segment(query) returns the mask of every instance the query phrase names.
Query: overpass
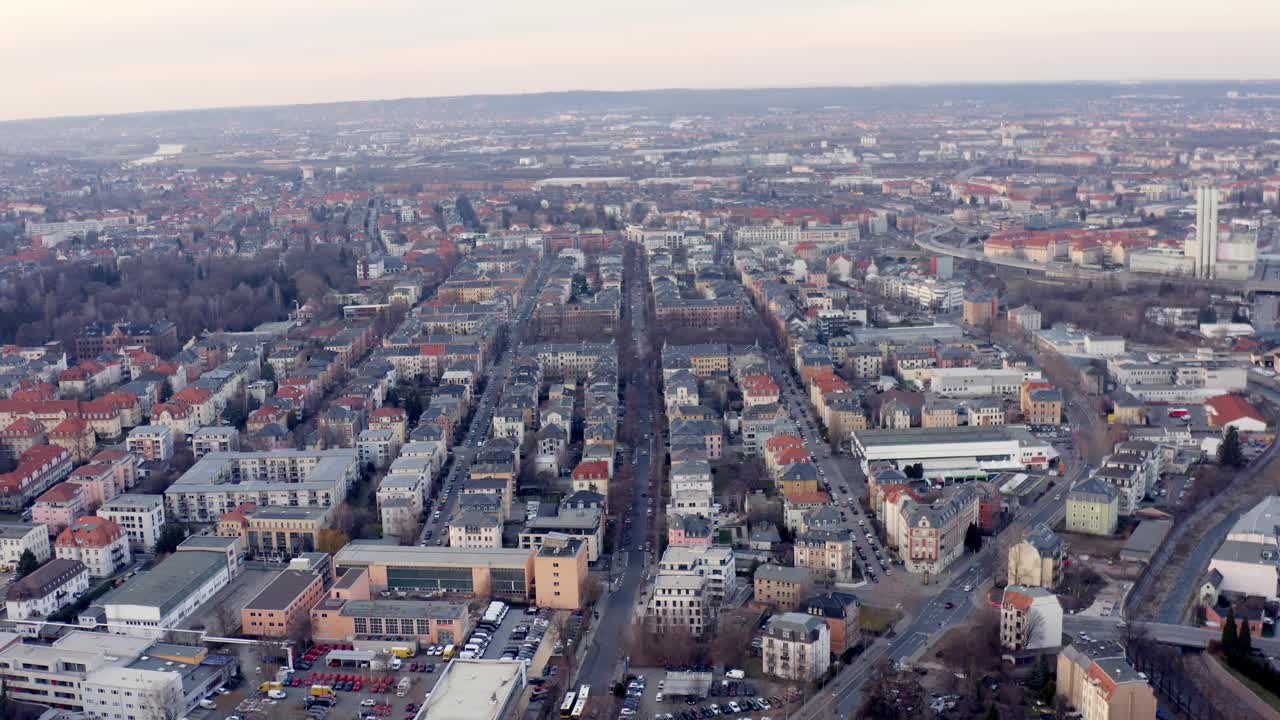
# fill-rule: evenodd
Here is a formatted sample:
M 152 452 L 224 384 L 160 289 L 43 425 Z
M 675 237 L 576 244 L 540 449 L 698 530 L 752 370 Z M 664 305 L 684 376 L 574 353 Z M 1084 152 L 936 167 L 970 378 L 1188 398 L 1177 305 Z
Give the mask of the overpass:
M 1123 640 L 1126 636 L 1135 634 L 1157 642 L 1193 649 L 1206 649 L 1211 641 L 1220 640 L 1221 632 L 1215 629 L 1176 624 L 1140 621 L 1131 623 L 1131 627 L 1121 627 L 1122 621 L 1116 617 L 1071 615 L 1064 617 L 1064 633 L 1076 638 L 1081 633 L 1087 634 L 1092 639 L 1108 639 Z M 1253 637 L 1253 646 L 1271 655 L 1280 653 L 1280 639 L 1275 638 Z

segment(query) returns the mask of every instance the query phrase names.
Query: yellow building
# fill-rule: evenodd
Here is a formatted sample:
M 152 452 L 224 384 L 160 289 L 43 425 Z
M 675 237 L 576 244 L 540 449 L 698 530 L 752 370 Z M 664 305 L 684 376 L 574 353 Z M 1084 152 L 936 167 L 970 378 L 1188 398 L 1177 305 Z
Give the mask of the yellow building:
M 1010 546 L 1008 553 L 1008 584 L 1053 589 L 1058 585 L 1062 566 L 1063 550 L 1061 540 L 1045 525 L 1041 524 L 1029 531 L 1023 541 Z
M 1056 679 L 1056 694 L 1063 698 L 1083 716 L 1083 720 L 1155 720 L 1157 704 L 1154 692 L 1144 676 L 1137 672 L 1125 659 L 1122 647 L 1116 643 L 1103 643 L 1098 645 L 1067 645 L 1058 655 Z
M 317 507 L 293 507 L 273 506 L 259 507 L 252 504 L 246 504 L 223 515 L 218 521 L 217 534 L 224 537 L 238 537 L 249 555 L 253 557 L 279 559 L 288 559 L 305 552 L 316 551 L 318 533 L 327 526 L 330 508 Z
M 1118 508 L 1118 492 L 1110 485 L 1095 478 L 1091 478 L 1070 490 L 1066 501 L 1065 528 L 1069 532 L 1097 535 L 1114 535 L 1117 529 L 1119 513 Z

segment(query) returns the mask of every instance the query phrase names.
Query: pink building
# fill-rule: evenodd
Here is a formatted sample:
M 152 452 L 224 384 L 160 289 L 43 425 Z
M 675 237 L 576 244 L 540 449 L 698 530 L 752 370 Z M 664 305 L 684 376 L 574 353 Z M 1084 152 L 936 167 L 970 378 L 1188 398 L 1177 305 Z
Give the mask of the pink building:
M 88 507 L 90 511 L 94 511 L 106 502 L 112 499 L 123 491 L 113 467 L 109 464 L 97 463 L 92 463 L 75 469 L 67 481 L 82 485 L 88 493 Z
M 89 492 L 84 486 L 74 482 L 62 482 L 54 486 L 38 497 L 32 509 L 32 522 L 39 524 L 45 524 L 52 535 L 56 535 L 74 523 L 77 518 L 86 514 L 89 503 Z
M 674 516 L 668 526 L 668 546 L 710 546 L 712 542 L 713 527 L 707 518 L 696 515 Z
M 91 458 L 91 463 L 110 465 L 116 477 L 116 485 L 121 493 L 137 484 L 137 466 L 138 460 L 137 456 L 127 451 L 118 449 L 105 449 L 100 451 Z

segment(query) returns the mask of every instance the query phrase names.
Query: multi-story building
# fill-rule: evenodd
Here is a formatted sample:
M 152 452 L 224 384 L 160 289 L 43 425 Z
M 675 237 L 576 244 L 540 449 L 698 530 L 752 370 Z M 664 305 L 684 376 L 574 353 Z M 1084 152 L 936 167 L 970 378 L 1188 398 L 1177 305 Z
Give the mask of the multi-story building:
M 838 582 L 848 582 L 852 579 L 853 557 L 853 543 L 847 532 L 840 530 L 813 529 L 798 535 L 793 546 L 794 566 L 812 570 L 815 577 L 826 577 Z
M 1057 587 L 1061 578 L 1063 559 L 1063 545 L 1057 535 L 1044 524 L 1040 524 L 1031 529 L 1022 541 L 1010 546 L 1008 552 L 1008 582 L 1012 585 L 1047 588 L 1051 590 Z
M 909 572 L 935 574 L 942 571 L 963 554 L 964 548 L 963 541 L 964 535 L 970 525 L 978 526 L 979 520 L 979 498 L 972 488 L 960 485 L 949 497 L 930 504 L 923 504 L 909 497 L 902 500 L 900 512 L 902 520 L 897 539 L 897 546 Z
M 175 522 L 213 522 L 226 513 L 246 503 L 253 503 L 259 506 L 310 507 L 330 508 L 339 504 L 359 474 L 355 449 L 314 450 L 278 450 L 262 452 L 210 453 L 198 461 L 164 492 L 167 517 Z
M 541 547 L 549 536 L 566 536 L 581 539 L 585 543 L 588 560 L 594 562 L 599 559 L 603 545 L 605 525 L 602 508 L 586 508 L 578 509 L 562 508 L 555 516 L 538 516 L 528 520 L 519 536 L 520 547 L 537 549 Z
M 503 524 L 500 515 L 473 510 L 461 512 L 449 523 L 448 530 L 449 547 L 469 549 L 482 549 L 501 548 Z
M 11 512 L 19 511 L 33 500 L 69 475 L 72 469 L 72 456 L 65 448 L 49 445 L 39 444 L 31 447 L 20 456 L 15 469 L 7 473 L 0 474 L 0 510 Z
M 176 325 L 168 321 L 160 321 L 153 324 L 125 323 L 116 323 L 109 326 L 101 324 L 92 324 L 82 330 L 76 341 L 76 356 L 81 359 L 93 358 L 106 353 L 110 354 L 119 353 L 124 347 L 137 346 L 150 353 L 163 356 L 177 349 Z
M 653 594 L 646 607 L 645 620 L 647 626 L 660 631 L 683 631 L 700 637 L 708 625 L 708 612 L 705 587 L 707 583 L 706 577 L 689 574 L 667 574 L 659 573 L 654 582 Z
M 1006 587 L 1002 595 L 1000 634 L 1002 646 L 1016 652 L 1056 648 L 1062 646 L 1063 609 L 1056 595 L 1042 587 L 1028 587 L 1014 584 Z
M 860 604 L 858 598 L 851 593 L 834 591 L 829 591 L 809 596 L 800 602 L 797 612 L 808 615 L 823 618 L 830 632 L 831 652 L 838 656 L 859 644 L 861 638 L 860 625 Z
M 1029 391 L 1022 407 L 1022 411 L 1025 421 L 1032 425 L 1046 425 L 1055 426 L 1061 424 L 1063 404 L 1063 400 L 1061 392 L 1054 388 L 1042 388 Z
M 122 494 L 113 498 L 98 509 L 97 515 L 111 520 L 120 526 L 126 534 L 133 549 L 145 552 L 153 552 L 165 522 L 164 500 L 162 495 L 142 494 Z
M 1069 491 L 1066 501 L 1065 525 L 1067 531 L 1095 535 L 1113 535 L 1117 530 L 1119 514 L 1119 493 L 1111 486 L 1096 478 L 1089 478 Z
M 753 578 L 755 602 L 787 611 L 795 610 L 812 589 L 813 583 L 812 573 L 809 569 L 783 566 L 765 563 L 757 568 Z
M 705 592 L 712 613 L 736 592 L 736 567 L 733 547 L 725 545 L 708 545 L 706 546 L 691 546 L 669 547 L 665 550 L 659 564 L 659 575 L 694 575 L 706 578 Z
M 322 575 L 313 572 L 296 570 L 284 570 L 246 604 L 240 612 L 241 633 L 261 637 L 289 638 L 303 631 L 310 619 L 311 611 L 324 595 L 324 584 Z M 230 632 L 224 628 L 221 632 Z
M 58 559 L 51 560 L 8 587 L 6 595 L 6 605 L 7 617 L 11 620 L 23 620 L 35 617 L 46 617 L 75 602 L 89 587 L 89 571 L 79 560 Z
M 243 549 L 250 557 L 272 560 L 286 560 L 317 549 L 320 531 L 328 527 L 331 509 L 327 507 L 305 507 L 259 506 L 248 504 L 222 515 L 218 522 L 217 531 L 219 536 L 238 538 Z
M 0 572 L 9 572 L 15 570 L 25 550 L 30 551 L 38 563 L 43 563 L 51 558 L 51 549 L 48 528 L 41 524 L 15 523 L 0 523 Z
M 586 544 L 582 539 L 561 534 L 551 534 L 540 543 L 534 558 L 535 575 L 539 580 L 536 590 L 537 605 L 544 608 L 575 610 L 587 606 L 588 555 Z
M 234 452 L 240 450 L 239 431 L 233 427 L 217 426 L 199 427 L 192 436 L 191 441 L 192 451 L 195 459 L 198 460 L 212 452 Z
M 50 706 L 100 720 L 165 720 L 190 714 L 197 704 L 238 673 L 238 663 L 210 657 L 204 647 L 162 644 L 148 639 L 72 630 L 50 644 L 42 642 L 15 642 L 0 651 L 0 677 L 10 698 L 20 702 Z
M 763 672 L 787 680 L 806 682 L 816 681 L 826 673 L 830 663 L 831 644 L 829 628 L 822 618 L 796 612 L 788 612 L 770 617 L 763 633 L 762 654 Z
M 1057 695 L 1082 714 L 1082 720 L 1154 720 L 1157 716 L 1157 702 L 1152 688 L 1148 683 L 1145 675 L 1135 670 L 1126 660 L 1124 648 L 1116 642 L 1105 642 L 1067 645 L 1058 655 L 1055 687 Z
M 122 528 L 110 519 L 94 516 L 80 518 L 59 533 L 54 544 L 55 556 L 62 559 L 77 560 L 86 565 L 92 577 L 109 577 L 128 565 L 132 560 L 129 538 Z
M 54 486 L 38 497 L 31 509 L 33 521 L 46 526 L 50 533 L 57 534 L 79 517 L 91 511 L 89 499 L 89 490 L 81 484 L 70 482 L 62 482 Z
M 166 461 L 172 458 L 174 450 L 174 441 L 173 432 L 168 425 L 141 425 L 134 428 L 129 432 L 126 443 L 128 451 L 147 460 Z

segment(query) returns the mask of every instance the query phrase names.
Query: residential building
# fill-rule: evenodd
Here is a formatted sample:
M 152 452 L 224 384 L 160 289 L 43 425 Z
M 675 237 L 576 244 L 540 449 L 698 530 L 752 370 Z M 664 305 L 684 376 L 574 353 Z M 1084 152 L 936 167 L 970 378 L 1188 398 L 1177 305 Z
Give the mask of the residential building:
M 1010 546 L 1008 552 L 1008 584 L 1053 589 L 1057 587 L 1061 578 L 1063 555 L 1063 545 L 1057 535 L 1044 524 L 1040 524 L 1031 529 L 1022 541 Z
M 112 576 L 132 561 L 129 538 L 120 526 L 110 519 L 94 516 L 80 518 L 59 533 L 54 544 L 55 555 L 59 558 L 80 561 L 85 565 L 91 576 L 101 578 Z
M 711 614 L 735 594 L 737 588 L 736 565 L 733 548 L 726 545 L 710 545 L 706 546 L 671 546 L 665 550 L 659 563 L 658 575 L 695 575 L 706 578 L 705 592 Z
M 502 548 L 503 522 L 498 514 L 471 510 L 458 513 L 448 525 L 448 539 L 450 547 L 470 549 Z
M 809 594 L 813 585 L 812 573 L 809 569 L 766 564 L 757 567 L 753 581 L 755 602 L 787 611 L 797 610 L 802 600 Z
M 174 450 L 174 441 L 173 432 L 168 425 L 141 425 L 131 429 L 127 437 L 126 444 L 128 451 L 144 459 L 165 462 L 172 458 Z
M 341 502 L 359 475 L 356 450 L 339 448 L 330 450 L 281 450 L 233 453 L 213 452 L 204 456 L 165 491 L 166 515 L 173 522 L 213 522 L 226 513 L 246 503 L 290 507 L 333 507 Z
M 1157 702 L 1152 688 L 1148 683 L 1145 675 L 1135 670 L 1126 660 L 1124 648 L 1115 641 L 1068 645 L 1058 654 L 1055 686 L 1058 697 L 1064 698 L 1071 707 L 1082 714 L 1082 720 L 1154 720 L 1157 716 Z
M 659 573 L 655 579 L 653 593 L 646 606 L 645 621 L 647 626 L 660 631 L 683 631 L 695 636 L 700 636 L 706 628 L 708 612 L 705 589 L 707 582 L 705 577 L 689 574 L 667 574 Z
M 73 603 L 88 590 L 90 582 L 88 569 L 77 560 L 65 560 L 60 558 L 49 561 L 26 576 L 9 586 L 6 595 L 6 605 L 7 617 L 12 620 L 46 617 Z
M 165 522 L 165 513 L 163 495 L 131 494 L 117 495 L 98 509 L 97 515 L 111 520 L 120 526 L 128 537 L 131 547 L 136 551 L 153 552 Z
M 827 625 L 830 634 L 831 652 L 838 656 L 842 655 L 845 651 L 858 646 L 861 641 L 860 622 L 860 603 L 857 597 L 851 593 L 834 591 L 829 591 L 809 596 L 800 602 L 796 612 L 822 618 Z
M 853 557 L 853 542 L 845 530 L 812 529 L 796 536 L 793 548 L 794 566 L 811 570 L 815 577 L 826 577 L 836 582 L 848 582 L 852 580 Z
M 42 564 L 51 558 L 51 548 L 48 528 L 42 524 L 16 523 L 0 522 L 0 572 L 10 572 L 15 570 L 23 553 L 29 550 L 38 562 Z
M 1062 646 L 1063 611 L 1057 596 L 1042 587 L 1029 587 L 1013 584 L 1005 588 L 1002 595 L 1000 633 L 1002 647 L 1017 652 L 1055 648 Z
M 1096 478 L 1089 478 L 1069 491 L 1066 500 L 1065 527 L 1068 532 L 1108 536 L 1115 534 L 1118 526 L 1119 510 L 1119 493 L 1111 486 Z
M 812 682 L 824 677 L 830 664 L 831 643 L 829 628 L 822 618 L 793 611 L 772 616 L 768 621 L 763 634 L 762 659 L 763 671 L 767 674 L 787 680 L 802 682 Z
M 32 508 L 32 521 L 47 526 L 49 532 L 55 535 L 71 524 L 74 520 L 90 511 L 89 490 L 81 484 L 70 482 L 62 482 L 54 486 L 38 497 Z
M 944 570 L 964 553 L 964 535 L 970 525 L 978 526 L 980 509 L 978 495 L 971 487 L 961 485 L 947 497 L 929 504 L 923 504 L 910 497 L 903 497 L 900 506 L 901 523 L 896 539 L 897 545 L 908 572 L 934 574 Z
M 198 460 L 212 452 L 237 452 L 240 448 L 239 432 L 235 427 L 217 426 L 199 427 L 192 436 L 191 443 L 194 458 Z
M 17 512 L 57 483 L 68 477 L 72 469 L 72 457 L 69 451 L 61 447 L 38 443 L 26 450 L 18 459 L 16 468 L 10 472 L 0 474 L 0 511 Z

